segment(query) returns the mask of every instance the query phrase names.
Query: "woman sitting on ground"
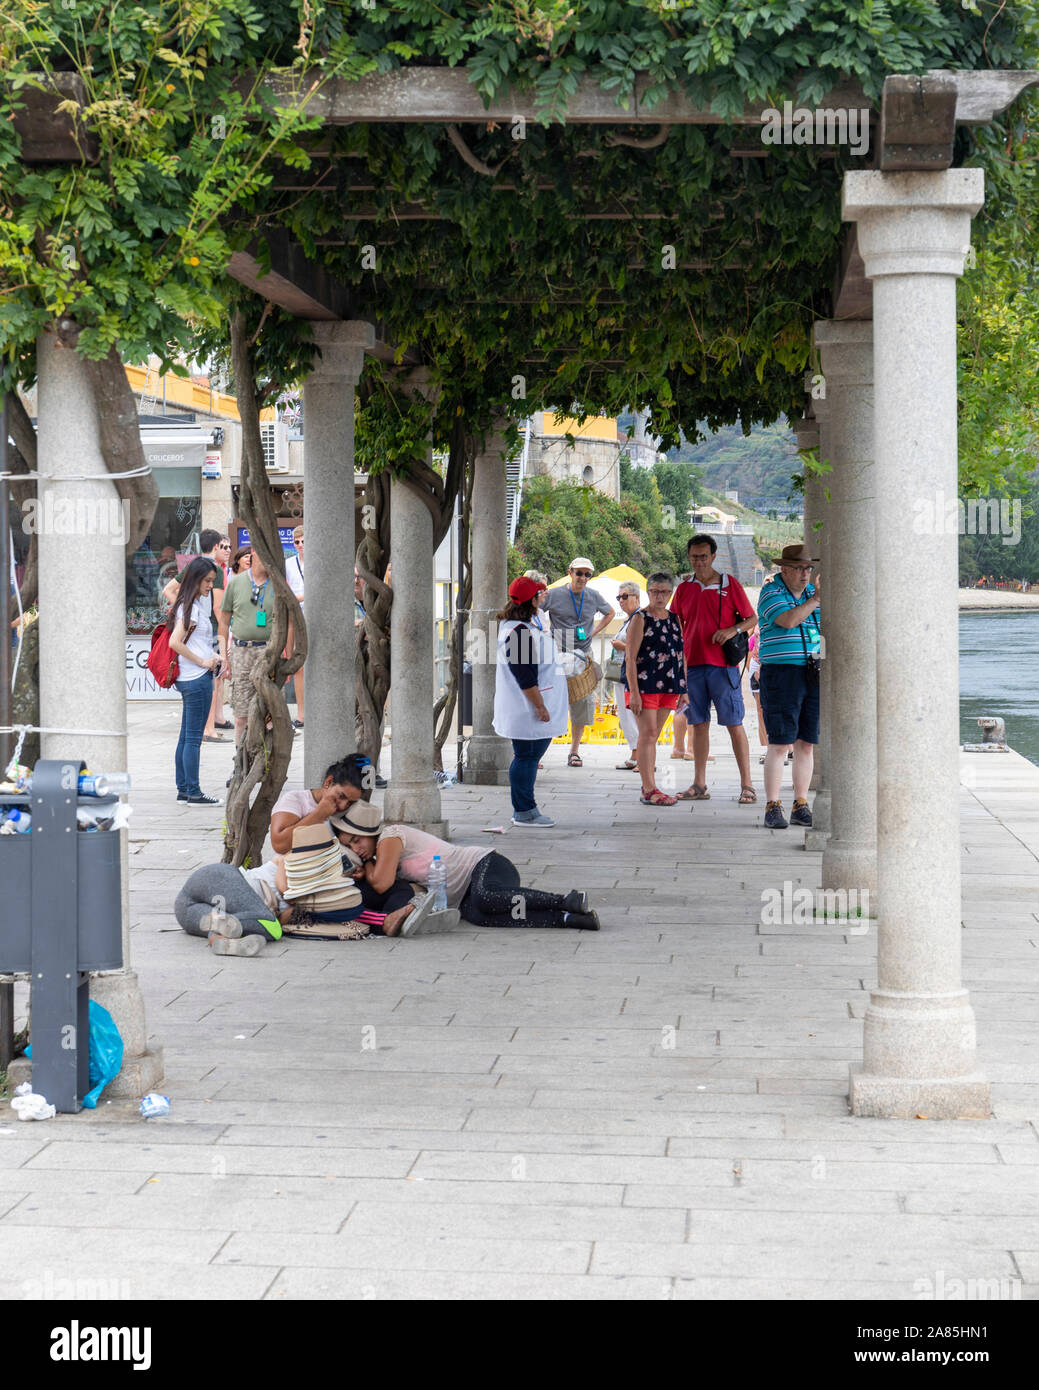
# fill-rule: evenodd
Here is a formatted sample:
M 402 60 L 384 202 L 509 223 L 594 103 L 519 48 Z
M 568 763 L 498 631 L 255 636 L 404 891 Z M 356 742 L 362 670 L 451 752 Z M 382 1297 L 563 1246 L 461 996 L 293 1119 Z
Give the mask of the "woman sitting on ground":
M 445 868 L 447 909 L 457 909 L 463 919 L 476 925 L 502 927 L 570 928 L 599 931 L 599 918 L 590 908 L 587 894 L 576 889 L 564 895 L 521 887 L 519 871 L 505 856 L 484 847 L 452 844 L 413 827 L 395 823 L 382 825 L 376 808 L 368 806 L 364 814 L 370 825 L 364 834 L 352 835 L 347 844 L 362 861 L 366 879 L 377 892 L 385 892 L 398 876 L 420 884 L 426 883 L 434 854 L 439 856 Z M 404 936 L 417 934 L 418 924 L 406 921 L 401 929 Z
M 320 787 L 312 790 L 302 789 L 284 792 L 272 808 L 270 836 L 272 847 L 277 854 L 286 854 L 292 849 L 292 831 L 299 826 L 317 825 L 343 813 L 351 805 L 366 798 L 371 786 L 365 786 L 365 773 L 368 772 L 368 782 L 374 784 L 369 758 L 351 753 L 329 767 Z

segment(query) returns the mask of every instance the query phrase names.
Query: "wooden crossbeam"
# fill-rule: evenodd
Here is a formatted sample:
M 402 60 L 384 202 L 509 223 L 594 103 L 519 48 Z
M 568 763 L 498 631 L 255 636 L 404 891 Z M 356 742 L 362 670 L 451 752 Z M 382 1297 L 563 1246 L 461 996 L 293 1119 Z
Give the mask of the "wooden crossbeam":
M 311 73 L 282 69 L 270 74 L 260 90 L 279 106 L 300 106 L 329 125 L 356 123 L 458 123 L 495 121 L 509 125 L 519 120 L 534 122 L 537 118 L 534 93 L 505 87 L 486 105 L 463 67 L 410 66 L 353 80 L 320 78 Z M 618 105 L 616 94 L 603 88 L 593 75 L 579 75 L 576 92 L 565 102 L 566 125 L 732 124 L 754 126 L 762 124 L 764 111 L 772 109 L 769 102 L 749 104 L 736 116 L 723 116 L 710 107 L 693 104 L 684 92 L 672 91 L 653 104 L 647 104 L 646 95 L 655 84 L 647 75 L 636 78 L 634 92 L 627 108 Z M 849 80 L 830 89 L 817 105 L 831 109 L 871 107 L 859 83 Z M 237 84 L 243 95 L 252 89 L 256 77 L 246 74 Z

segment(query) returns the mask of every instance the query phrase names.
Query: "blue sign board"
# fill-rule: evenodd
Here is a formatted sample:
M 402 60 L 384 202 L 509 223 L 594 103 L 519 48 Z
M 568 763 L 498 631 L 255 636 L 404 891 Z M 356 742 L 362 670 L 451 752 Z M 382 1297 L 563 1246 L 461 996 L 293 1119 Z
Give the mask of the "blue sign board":
M 278 527 L 279 536 L 285 555 L 292 555 L 296 553 L 292 537 L 295 527 Z M 250 545 L 250 537 L 248 529 L 244 527 L 237 527 L 237 544 L 239 548 Z

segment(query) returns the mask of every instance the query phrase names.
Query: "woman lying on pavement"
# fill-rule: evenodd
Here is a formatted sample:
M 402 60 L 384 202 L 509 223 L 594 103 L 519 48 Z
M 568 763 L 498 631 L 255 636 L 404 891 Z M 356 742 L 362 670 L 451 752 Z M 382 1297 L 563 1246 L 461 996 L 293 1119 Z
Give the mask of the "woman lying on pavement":
M 587 894 L 576 889 L 564 895 L 521 887 L 519 871 L 506 857 L 488 848 L 452 844 L 413 827 L 395 823 L 383 825 L 377 807 L 353 805 L 343 818 L 353 825 L 365 824 L 364 833 L 353 834 L 347 843 L 363 864 L 366 880 L 377 891 L 386 891 L 398 875 L 412 882 L 426 883 L 433 856 L 438 854 L 445 867 L 448 910 L 457 909 L 460 917 L 475 925 L 501 927 L 570 928 L 599 931 L 599 918 L 590 908 Z M 436 914 L 424 924 L 429 931 L 453 924 L 451 912 Z M 403 924 L 402 935 L 411 936 L 422 930 L 422 921 L 411 919 Z

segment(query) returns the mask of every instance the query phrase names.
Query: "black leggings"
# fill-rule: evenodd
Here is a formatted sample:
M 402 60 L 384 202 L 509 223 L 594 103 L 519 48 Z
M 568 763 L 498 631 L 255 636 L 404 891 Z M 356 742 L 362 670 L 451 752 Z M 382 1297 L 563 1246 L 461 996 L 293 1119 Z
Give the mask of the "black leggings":
M 521 887 L 519 872 L 514 864 L 501 854 L 493 851 L 477 863 L 468 888 L 460 904 L 460 914 L 465 920 L 477 925 L 500 927 L 564 927 L 563 895 Z

